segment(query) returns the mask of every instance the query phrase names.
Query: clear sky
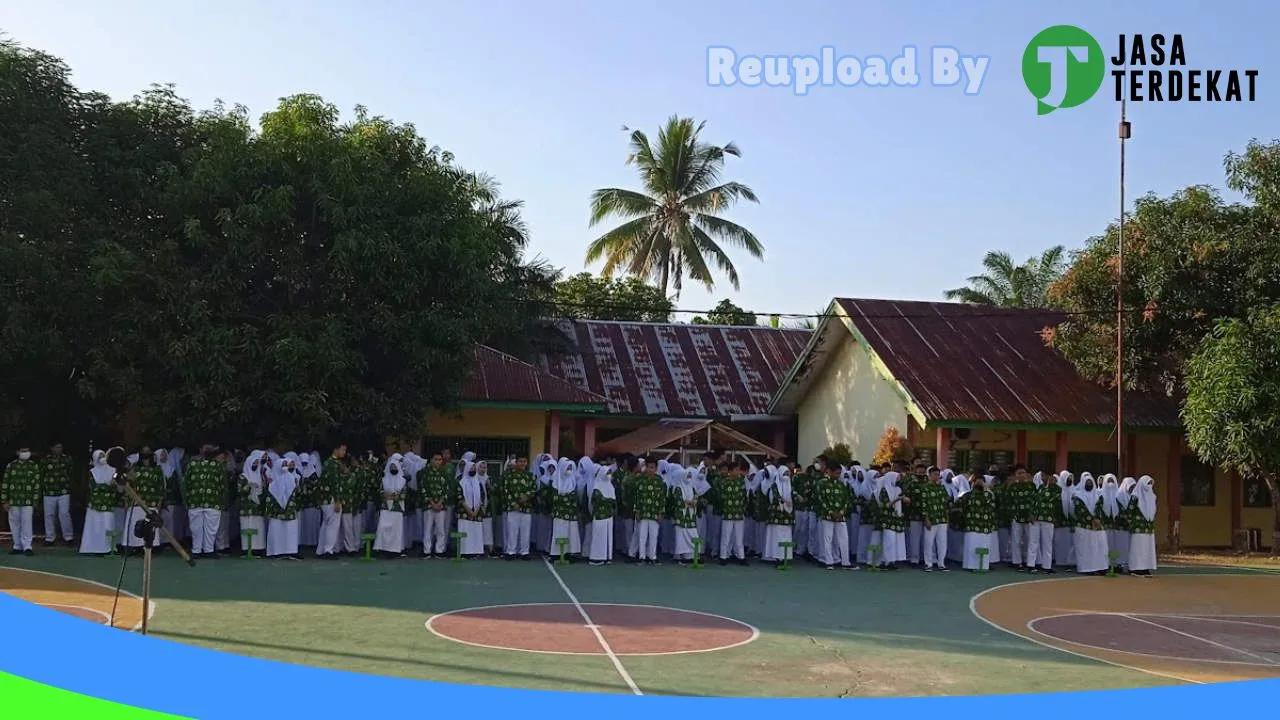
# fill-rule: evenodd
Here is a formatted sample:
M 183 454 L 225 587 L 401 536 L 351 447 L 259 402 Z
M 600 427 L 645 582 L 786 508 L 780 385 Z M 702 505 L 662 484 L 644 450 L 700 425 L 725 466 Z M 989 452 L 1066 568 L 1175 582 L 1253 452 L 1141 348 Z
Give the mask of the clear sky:
M 5 0 L 0 6 L 0 28 L 14 40 L 60 56 L 72 66 L 77 84 L 124 99 L 154 82 L 171 82 L 199 108 L 219 99 L 246 105 L 256 117 L 289 93 L 316 92 L 345 110 L 359 104 L 398 121 L 412 122 L 429 141 L 454 152 L 463 166 L 496 175 L 508 196 L 525 200 L 535 251 L 570 272 L 582 270 L 584 246 L 601 230 L 587 227 L 589 193 L 600 186 L 636 187 L 622 125 L 653 131 L 673 112 L 708 121 L 706 140 L 738 143 L 744 157 L 729 164 L 728 175 L 755 188 L 762 202 L 732 213 L 767 245 L 764 263 L 737 255 L 743 288 L 686 289 L 678 307 L 705 310 L 723 296 L 758 312 L 816 313 L 834 296 L 934 299 L 978 270 L 984 252 L 1003 248 L 1021 259 L 1056 243 L 1076 248 L 1118 215 L 1118 111 L 1108 83 L 1087 105 L 1039 117 L 1021 78 L 1021 55 L 1031 37 L 1047 26 L 1067 23 L 1085 28 L 1112 54 L 1118 33 L 1183 33 L 1189 68 L 1260 70 L 1256 103 L 1130 105 L 1134 134 L 1129 151 L 1129 194 L 1170 193 L 1189 184 L 1222 184 L 1222 156 L 1255 138 L 1272 139 L 1280 98 L 1280 66 L 1273 62 L 1280 5 L 1270 2 L 1052 3 L 1045 2 L 656 0 L 651 2 L 472 0 L 461 2 L 271 0 L 66 2 Z M 897 57 L 905 46 L 953 45 L 962 53 L 992 57 L 979 94 L 966 97 L 958 87 L 818 87 L 802 98 L 783 88 L 707 86 L 708 46 L 728 46 L 745 55 L 815 55 L 828 44 L 841 55 Z

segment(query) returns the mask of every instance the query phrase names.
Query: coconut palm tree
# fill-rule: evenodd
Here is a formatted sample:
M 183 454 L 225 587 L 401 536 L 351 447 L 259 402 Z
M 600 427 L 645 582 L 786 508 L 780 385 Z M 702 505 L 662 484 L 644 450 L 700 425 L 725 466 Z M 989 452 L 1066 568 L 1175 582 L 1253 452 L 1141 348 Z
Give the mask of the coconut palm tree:
M 599 189 L 592 194 L 590 223 L 593 227 L 611 217 L 624 222 L 593 241 L 586 250 L 587 264 L 604 259 L 603 276 L 608 277 L 619 271 L 657 282 L 665 295 L 670 286 L 678 298 L 685 275 L 710 291 L 714 286 L 711 264 L 727 277 L 735 290 L 739 289 L 739 277 L 732 261 L 722 245 L 744 250 L 753 257 L 762 258 L 763 244 L 745 228 L 720 216 L 739 201 L 758 202 L 755 193 L 744 184 L 720 179 L 727 156 L 740 157 L 739 149 L 731 143 L 719 147 L 699 140 L 706 123 L 696 123 L 691 119 L 672 116 L 659 132 L 655 146 L 643 131 L 631 130 L 628 163 L 640 171 L 642 191 L 613 188 Z
M 1051 284 L 1061 276 L 1065 267 L 1065 248 L 1060 245 L 1048 249 L 1037 257 L 1030 258 L 1021 265 L 1015 265 L 1009 253 L 997 251 L 988 252 L 983 261 L 985 273 L 968 278 L 968 286 L 945 291 L 944 297 L 949 300 L 958 300 L 965 303 L 1010 307 L 1024 307 L 1039 308 L 1047 306 L 1047 292 Z

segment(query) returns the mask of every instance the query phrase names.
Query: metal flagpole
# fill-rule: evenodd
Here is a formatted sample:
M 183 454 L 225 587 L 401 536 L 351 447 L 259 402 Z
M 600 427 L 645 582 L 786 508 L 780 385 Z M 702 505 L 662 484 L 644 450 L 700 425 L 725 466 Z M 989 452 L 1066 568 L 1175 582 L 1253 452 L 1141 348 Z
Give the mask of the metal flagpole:
M 1131 138 L 1131 126 L 1127 119 L 1125 98 L 1121 97 L 1121 116 L 1118 133 L 1120 144 L 1119 193 L 1120 207 L 1117 260 L 1117 346 L 1116 369 L 1116 446 L 1117 474 L 1124 478 L 1126 471 L 1124 463 L 1125 457 L 1124 406 L 1124 324 L 1125 320 L 1124 283 L 1124 236 L 1126 211 L 1125 200 L 1125 153 L 1127 140 Z

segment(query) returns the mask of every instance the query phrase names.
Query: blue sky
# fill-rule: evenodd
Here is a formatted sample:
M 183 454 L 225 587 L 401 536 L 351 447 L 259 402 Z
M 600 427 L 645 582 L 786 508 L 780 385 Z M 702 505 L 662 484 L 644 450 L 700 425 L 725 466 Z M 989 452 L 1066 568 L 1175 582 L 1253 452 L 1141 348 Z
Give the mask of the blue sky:
M 1167 194 L 1189 184 L 1221 184 L 1223 155 L 1255 138 L 1272 139 L 1280 98 L 1271 32 L 1280 20 L 1280 6 L 1262 2 L 1073 3 L 1071 9 L 1040 3 L 732 1 L 726 0 L 470 2 L 376 1 L 64 2 L 5 2 L 0 27 L 12 40 L 59 55 L 72 66 L 78 85 L 126 98 L 154 82 L 171 82 L 199 108 L 219 99 L 247 105 L 255 118 L 288 93 L 315 92 L 347 111 L 355 105 L 415 126 L 429 141 L 454 152 L 464 166 L 496 175 L 508 196 L 525 200 L 535 251 L 572 273 L 583 268 L 583 248 L 600 230 L 587 227 L 589 193 L 600 186 L 635 187 L 622 125 L 653 131 L 673 112 L 708 121 L 706 140 L 737 143 L 744 153 L 726 172 L 757 190 L 761 203 L 732 213 L 767 245 L 764 263 L 738 255 L 742 290 L 686 288 L 678 306 L 704 310 L 724 296 L 759 312 L 815 313 L 834 296 L 934 299 L 975 272 L 985 251 L 1004 248 L 1020 259 L 1057 243 L 1076 248 L 1117 216 L 1117 108 L 1106 86 L 1085 106 L 1039 116 L 1020 76 L 1021 55 L 1029 39 L 1046 26 L 1071 23 L 1092 32 L 1110 55 L 1118 33 L 1183 33 L 1189 68 L 1260 70 L 1257 103 L 1130 105 L 1135 137 L 1129 147 L 1129 194 Z M 784 88 L 707 86 L 707 47 L 715 45 L 754 55 L 816 54 L 827 44 L 842 54 L 898 56 L 904 46 L 946 45 L 992 59 L 980 94 L 966 97 L 957 87 L 819 87 L 803 98 Z

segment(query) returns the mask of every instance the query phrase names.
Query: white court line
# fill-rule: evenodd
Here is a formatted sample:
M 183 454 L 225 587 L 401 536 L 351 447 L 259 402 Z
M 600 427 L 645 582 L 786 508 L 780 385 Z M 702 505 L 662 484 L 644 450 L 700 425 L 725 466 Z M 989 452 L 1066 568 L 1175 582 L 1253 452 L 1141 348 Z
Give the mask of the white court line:
M 1268 665 L 1275 665 L 1280 664 L 1269 658 L 1189 633 L 1129 614 L 1121 614 L 1123 617 L 1155 627 L 1232 652 L 1255 658 Z
M 1224 617 L 1216 617 L 1193 615 L 1163 614 L 1141 613 L 1148 617 L 1163 617 L 1232 624 L 1270 629 L 1280 631 L 1280 625 L 1252 622 L 1237 618 L 1273 618 L 1277 616 L 1249 615 L 1240 615 Z
M 1 569 L 42 575 L 70 580 L 96 586 L 110 591 L 114 597 L 117 587 L 103 583 L 74 576 L 39 570 L 6 566 L 0 566 Z M 148 623 L 153 618 L 156 608 L 156 601 L 150 600 L 147 607 L 147 619 Z M 121 587 L 120 594 L 140 601 L 142 597 L 126 590 Z M 129 631 L 136 632 L 140 630 L 143 622 L 139 621 Z
M 110 620 L 110 615 L 102 611 L 80 605 L 57 603 L 35 603 L 44 607 L 53 608 L 66 608 L 82 610 L 100 616 L 104 621 L 100 624 L 107 625 Z
M 1096 645 L 1068 639 L 1037 629 L 1036 624 L 1043 621 L 1061 618 L 1082 617 L 1097 615 L 1120 617 L 1131 620 L 1125 613 L 1113 612 L 1070 612 L 1033 618 L 1027 622 L 1026 627 L 1030 632 L 1075 646 L 1106 652 L 1139 656 L 1180 663 L 1207 663 L 1219 665 L 1245 666 L 1249 667 L 1270 666 L 1269 664 L 1240 660 L 1226 660 L 1182 657 Z M 1166 614 L 1165 617 L 1177 617 Z
M 638 696 L 643 694 L 618 657 L 601 633 L 599 628 L 591 619 L 585 609 L 555 569 L 548 557 L 544 557 L 543 560 L 545 565 L 580 614 L 585 624 L 593 633 L 618 673 L 634 694 Z

